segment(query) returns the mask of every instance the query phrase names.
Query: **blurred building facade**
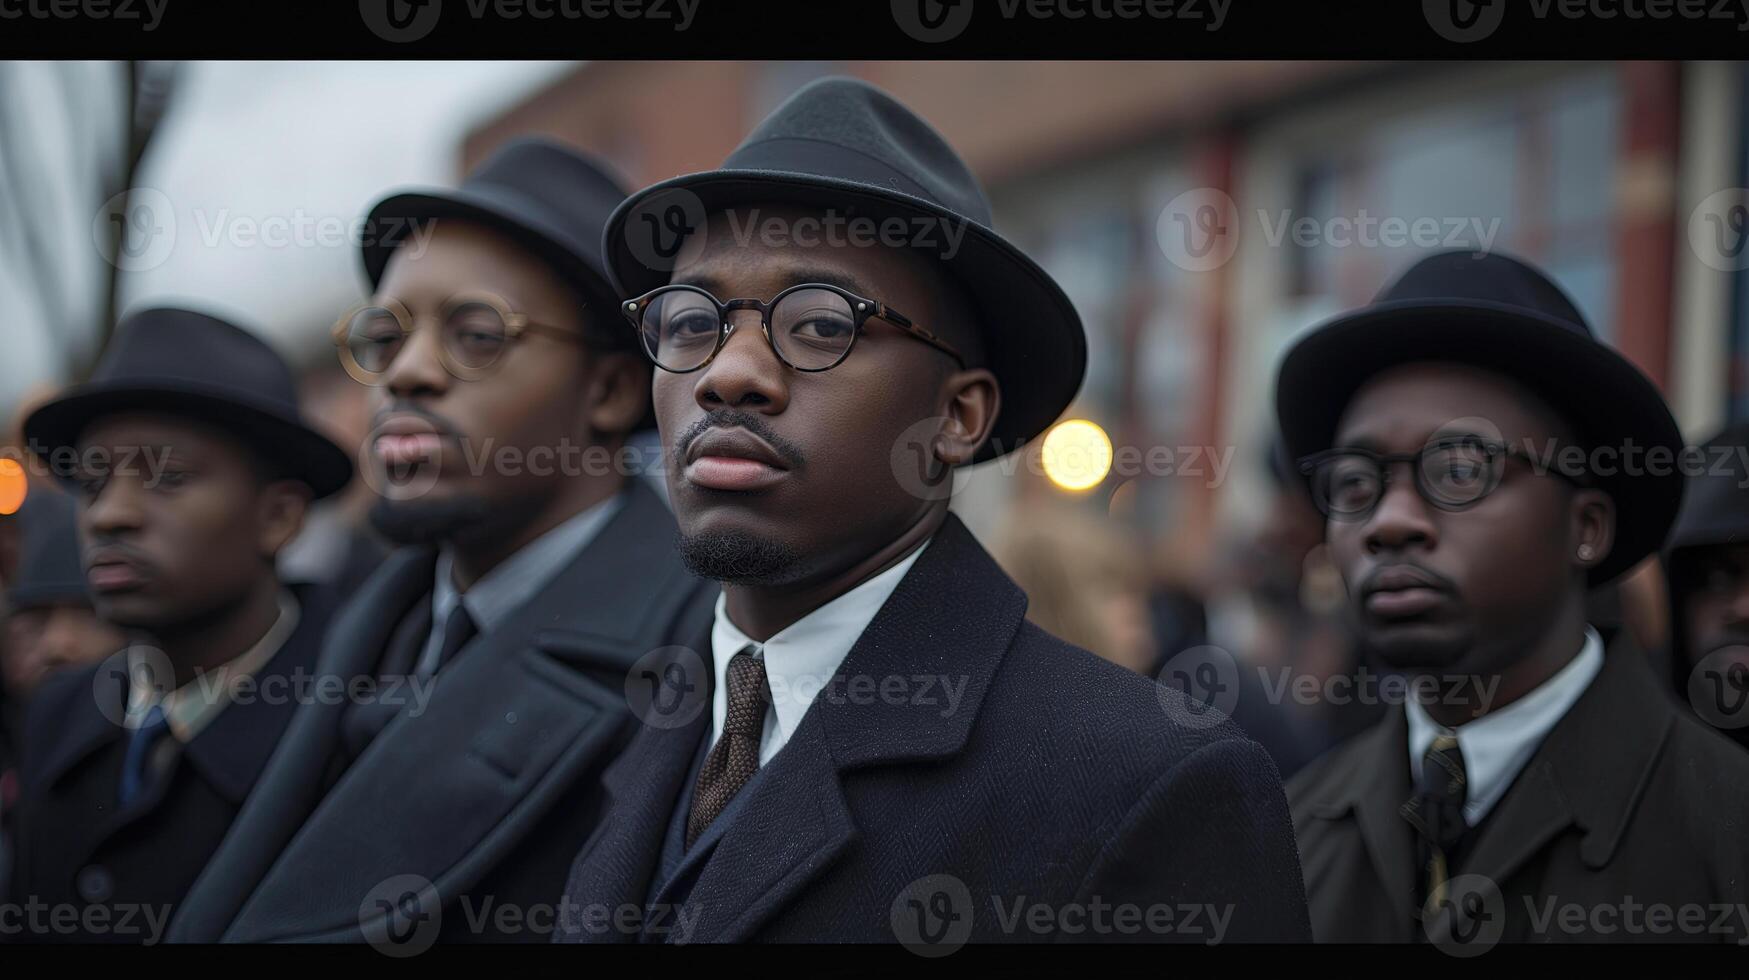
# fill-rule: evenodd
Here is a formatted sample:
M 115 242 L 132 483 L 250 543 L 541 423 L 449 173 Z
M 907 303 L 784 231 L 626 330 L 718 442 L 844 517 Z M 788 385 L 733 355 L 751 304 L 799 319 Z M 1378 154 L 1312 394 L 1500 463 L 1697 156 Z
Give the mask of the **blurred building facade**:
M 889 90 L 939 127 L 981 177 L 995 204 L 996 223 L 1056 275 L 1084 316 L 1091 346 L 1088 378 L 1074 414 L 1099 422 L 1119 445 L 1154 451 L 1153 463 L 1112 475 L 1086 502 L 1124 515 L 1171 567 L 1209 568 L 1221 535 L 1254 519 L 1264 500 L 1274 364 L 1294 335 L 1328 315 L 1361 303 L 1429 246 L 1505 249 L 1549 267 L 1601 332 L 1665 388 L 1689 437 L 1700 438 L 1731 414 L 1749 414 L 1749 316 L 1740 271 L 1703 252 L 1693 235 L 1708 196 L 1745 183 L 1741 117 L 1749 108 L 1742 65 L 1662 62 L 1561 64 L 853 62 L 587 63 L 471 133 L 460 151 L 464 169 L 513 134 L 540 132 L 605 156 L 637 185 L 717 165 L 754 123 L 800 85 L 827 72 L 862 77 Z M 973 471 L 963 493 L 974 530 L 994 530 L 1014 495 L 1058 493 L 1046 481 Z M 1207 217 L 1219 224 L 1227 251 L 1211 259 L 1184 251 L 1173 238 Z M 1749 235 L 1749 213 L 1738 204 L 1716 231 Z

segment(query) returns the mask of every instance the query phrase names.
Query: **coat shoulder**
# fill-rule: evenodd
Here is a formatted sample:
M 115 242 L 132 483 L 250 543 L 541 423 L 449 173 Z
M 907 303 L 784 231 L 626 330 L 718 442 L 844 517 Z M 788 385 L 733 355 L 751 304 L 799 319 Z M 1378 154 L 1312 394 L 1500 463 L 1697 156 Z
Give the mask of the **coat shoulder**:
M 1249 769 L 1254 760 L 1262 765 L 1257 774 L 1276 784 L 1280 778 L 1264 751 L 1222 713 L 1175 690 L 1056 637 L 1027 620 L 1020 627 L 999 672 L 998 687 L 1008 690 L 1007 702 L 1027 701 L 1027 710 L 1035 712 L 1040 728 L 1052 732 L 1058 753 L 1078 759 L 1099 760 L 1094 770 L 1109 779 L 1119 771 L 1151 783 L 1202 750 L 1215 746 L 1235 751 Z

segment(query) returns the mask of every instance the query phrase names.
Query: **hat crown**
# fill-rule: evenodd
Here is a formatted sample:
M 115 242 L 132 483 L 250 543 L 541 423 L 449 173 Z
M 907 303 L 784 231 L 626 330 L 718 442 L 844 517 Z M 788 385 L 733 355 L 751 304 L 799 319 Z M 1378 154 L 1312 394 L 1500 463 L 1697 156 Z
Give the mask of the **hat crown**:
M 142 383 L 156 386 L 183 383 L 232 394 L 248 404 L 275 403 L 294 408 L 297 402 L 296 388 L 288 364 L 267 344 L 251 332 L 217 318 L 184 309 L 161 307 L 141 311 L 125 317 L 117 327 L 115 340 L 98 363 L 91 378 L 91 384 Z
M 785 171 L 867 184 L 888 193 L 896 191 L 926 200 L 986 226 L 992 225 L 989 201 L 968 166 L 933 127 L 889 94 L 859 79 L 831 76 L 803 86 L 762 121 L 725 161 L 724 169 Z
M 1432 301 L 1488 304 L 1551 319 L 1587 336 L 1594 334 L 1574 304 L 1552 280 L 1519 259 L 1493 252 L 1479 254 L 1464 250 L 1440 252 L 1418 261 L 1380 292 L 1374 302 Z
M 545 215 L 552 231 L 561 232 L 581 256 L 595 256 L 601 231 L 609 214 L 627 194 L 602 163 L 573 149 L 542 138 L 524 137 L 505 142 L 462 181 L 460 189 L 478 191 L 486 189 L 523 198 Z

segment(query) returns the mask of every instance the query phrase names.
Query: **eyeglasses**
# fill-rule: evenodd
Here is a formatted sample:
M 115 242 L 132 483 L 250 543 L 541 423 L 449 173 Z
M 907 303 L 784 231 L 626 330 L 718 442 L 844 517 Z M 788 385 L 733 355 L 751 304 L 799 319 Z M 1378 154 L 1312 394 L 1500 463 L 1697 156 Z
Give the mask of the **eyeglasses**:
M 668 285 L 621 304 L 621 312 L 638 331 L 645 352 L 659 368 L 675 373 L 694 372 L 709 363 L 723 347 L 734 328 L 728 315 L 734 310 L 759 310 L 765 340 L 783 363 L 799 371 L 820 372 L 844 362 L 869 317 L 882 319 L 954 358 L 961 368 L 967 367 L 963 355 L 936 335 L 881 303 L 828 284 L 806 283 L 786 288 L 766 304 L 754 299 L 719 300 L 706 290 L 690 285 Z
M 531 333 L 540 333 L 558 340 L 583 345 L 589 341 L 575 330 L 532 322 L 527 316 L 512 311 L 504 300 L 487 292 L 456 296 L 444 304 L 438 315 L 440 361 L 449 374 L 466 382 L 483 378 L 495 368 L 510 345 Z M 344 369 L 356 380 L 366 385 L 380 385 L 395 358 L 404 348 L 418 321 L 401 303 L 390 301 L 384 304 L 359 306 L 339 319 L 332 330 Z
M 1308 456 L 1298 462 L 1301 472 L 1309 475 L 1314 502 L 1328 518 L 1345 521 L 1362 521 L 1377 507 L 1389 484 L 1389 468 L 1399 463 L 1410 463 L 1416 490 L 1424 500 L 1446 511 L 1460 511 L 1478 502 L 1496 489 L 1503 478 L 1506 458 L 1516 456 L 1529 460 L 1530 455 L 1500 443 L 1469 437 L 1435 440 L 1413 453 L 1381 454 L 1362 449 L 1333 449 Z M 1579 486 L 1579 481 L 1561 472 L 1549 471 Z

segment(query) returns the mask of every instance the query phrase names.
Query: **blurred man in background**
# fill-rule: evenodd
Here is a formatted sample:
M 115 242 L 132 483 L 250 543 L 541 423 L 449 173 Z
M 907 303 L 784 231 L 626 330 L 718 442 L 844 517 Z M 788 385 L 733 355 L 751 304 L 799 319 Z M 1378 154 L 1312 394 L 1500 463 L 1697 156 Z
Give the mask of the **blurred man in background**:
M 1749 841 L 1713 815 L 1749 811 L 1749 759 L 1673 705 L 1628 632 L 1588 622 L 1587 593 L 1631 569 L 1660 546 L 1682 499 L 1681 437 L 1657 387 L 1620 354 L 1596 340 L 1571 301 L 1539 271 L 1497 253 L 1445 252 L 1419 261 L 1368 306 L 1323 325 L 1290 349 L 1279 374 L 1276 408 L 1285 439 L 1325 516 L 1330 553 L 1349 589 L 1351 614 L 1367 650 L 1417 683 L 1381 723 L 1302 771 L 1288 786 L 1318 940 L 1431 942 L 1475 952 L 1498 940 L 1629 939 L 1648 933 L 1644 912 L 1684 923 L 1675 938 L 1729 940 L 1746 935 L 1738 911 L 1749 901 Z
M 92 664 L 122 648 L 127 640 L 120 629 L 97 616 L 85 578 L 75 524 L 74 503 L 64 495 L 46 488 L 35 491 L 17 516 L 23 531 L 22 552 L 15 575 L 8 580 L 7 597 L 10 606 L 5 644 L 0 653 L 6 692 L 22 704 L 46 676 L 65 669 Z
M 1742 745 L 1749 746 L 1749 423 L 1727 427 L 1707 442 L 1698 458 L 1703 469 L 1690 476 L 1682 512 L 1666 546 L 1672 625 L 1671 667 L 1676 694 L 1703 718 Z
M 362 259 L 376 293 L 335 328 L 342 362 L 355 379 L 376 389 L 366 475 L 379 495 L 370 516 L 379 533 L 402 545 L 366 583 L 337 622 L 321 662 L 321 674 L 368 680 L 383 697 L 313 704 L 299 714 L 262 785 L 175 924 L 171 939 L 387 941 L 430 932 L 451 940 L 548 941 L 538 912 L 559 902 L 568 861 L 592 830 L 600 808 L 599 774 L 629 734 L 625 679 L 640 657 L 708 618 L 710 593 L 674 555 L 671 515 L 620 451 L 630 433 L 649 424 L 650 374 L 601 271 L 601 225 L 625 192 L 597 163 L 557 144 L 528 138 L 504 145 L 455 190 L 396 193 L 374 205 Z
M 152 942 L 236 816 L 295 707 L 284 683 L 312 666 L 333 602 L 317 590 L 290 591 L 277 579 L 277 554 L 298 531 L 308 502 L 338 491 L 353 475 L 347 454 L 304 424 L 286 364 L 259 339 L 232 324 L 182 309 L 148 309 L 125 320 L 91 380 L 35 410 L 24 425 L 29 444 L 76 488 L 85 577 L 99 615 L 136 635 L 130 647 L 96 665 L 49 679 L 33 698 L 27 727 L 14 901 L 40 903 L 53 913 L 24 922 L 24 939 Z

